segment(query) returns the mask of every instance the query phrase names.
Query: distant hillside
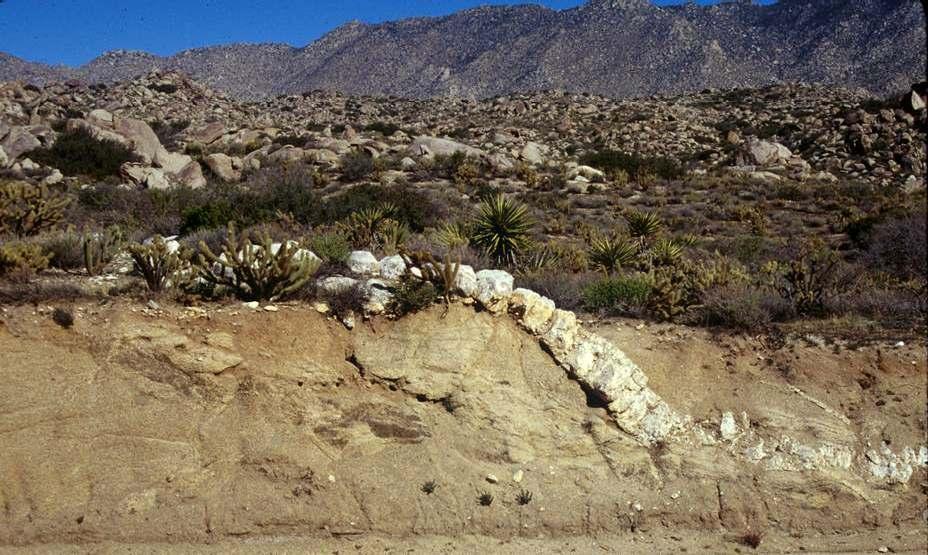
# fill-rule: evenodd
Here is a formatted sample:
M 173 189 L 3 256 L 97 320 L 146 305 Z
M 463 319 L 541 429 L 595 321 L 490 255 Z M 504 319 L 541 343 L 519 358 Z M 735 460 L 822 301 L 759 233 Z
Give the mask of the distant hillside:
M 534 5 L 476 8 L 437 18 L 416 18 L 374 25 L 351 23 L 338 28 L 303 49 L 274 44 L 234 44 L 186 51 L 170 57 L 124 51 L 110 52 L 79 68 L 48 67 L 0 54 L 0 79 L 21 79 L 37 83 L 66 79 L 99 82 L 122 80 L 154 69 L 181 70 L 210 85 L 244 99 L 316 89 L 330 89 L 348 93 L 425 97 L 447 95 L 485 97 L 517 91 L 556 89 L 621 97 L 682 92 L 714 87 L 759 86 L 788 80 L 866 88 L 876 93 L 895 92 L 925 77 L 925 23 L 921 5 L 913 0 L 784 0 L 769 6 L 752 5 L 749 0 L 706 6 L 655 7 L 647 0 L 591 0 L 579 8 L 557 11 Z

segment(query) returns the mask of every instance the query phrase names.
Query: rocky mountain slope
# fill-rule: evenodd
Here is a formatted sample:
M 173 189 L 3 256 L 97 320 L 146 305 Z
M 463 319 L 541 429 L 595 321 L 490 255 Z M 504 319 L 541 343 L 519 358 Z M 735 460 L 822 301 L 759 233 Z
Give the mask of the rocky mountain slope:
M 344 25 L 304 48 L 270 44 L 255 45 L 237 44 L 189 50 L 167 58 L 127 51 L 110 52 L 77 69 L 52 68 L 6 56 L 0 57 L 0 80 L 21 79 L 37 83 L 70 78 L 99 83 L 125 79 L 155 69 L 179 69 L 214 87 L 247 99 L 323 88 L 347 93 L 419 97 L 442 96 L 486 97 L 520 91 L 556 89 L 621 97 L 800 81 L 862 87 L 877 93 L 899 92 L 924 76 L 925 32 L 922 7 L 910 0 L 783 0 L 767 7 L 736 1 L 703 7 L 695 5 L 655 7 L 647 0 L 592 0 L 578 8 L 561 11 L 530 5 L 476 8 L 437 18 L 417 18 L 374 25 L 355 23 Z

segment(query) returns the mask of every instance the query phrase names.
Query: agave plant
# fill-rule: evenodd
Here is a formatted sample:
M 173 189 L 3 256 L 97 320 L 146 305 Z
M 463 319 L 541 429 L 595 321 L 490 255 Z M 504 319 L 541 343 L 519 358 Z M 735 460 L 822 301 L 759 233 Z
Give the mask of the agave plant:
M 617 271 L 622 267 L 635 259 L 638 249 L 634 243 L 623 237 L 596 237 L 592 239 L 590 250 L 590 260 L 592 268 L 611 274 Z
M 499 262 L 506 263 L 514 263 L 518 254 L 530 245 L 529 234 L 533 224 L 525 205 L 519 203 L 502 195 L 497 195 L 482 202 L 474 226 L 474 230 L 471 238 L 474 245 L 485 250 L 487 254 Z
M 629 211 L 624 214 L 630 235 L 642 242 L 656 235 L 661 229 L 663 224 L 659 216 L 652 212 Z

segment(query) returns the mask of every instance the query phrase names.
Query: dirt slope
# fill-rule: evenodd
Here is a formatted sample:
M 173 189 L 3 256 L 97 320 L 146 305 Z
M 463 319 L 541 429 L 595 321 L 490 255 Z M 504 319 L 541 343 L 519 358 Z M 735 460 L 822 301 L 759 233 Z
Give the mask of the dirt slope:
M 43 313 L 28 307 L 3 308 L 0 333 L 0 545 L 69 549 L 64 545 L 123 542 L 173 546 L 183 552 L 206 542 L 260 552 L 268 541 L 291 543 L 293 551 L 350 547 L 383 552 L 383 545 L 416 547 L 430 551 L 533 549 L 530 538 L 541 539 L 547 551 L 592 550 L 598 537 L 605 548 L 621 550 L 734 549 L 733 540 L 749 529 L 766 530 L 765 546 L 781 549 L 877 548 L 918 550 L 925 546 L 925 471 L 919 469 L 907 484 L 875 485 L 841 472 L 764 470 L 716 446 L 660 445 L 647 449 L 619 431 L 607 413 L 510 319 L 455 305 L 444 319 L 439 308 L 394 322 L 375 320 L 351 331 L 305 307 L 281 307 L 281 312 L 254 312 L 239 307 L 151 310 L 121 303 L 78 307 L 75 327 L 61 330 Z M 840 439 L 856 434 L 901 446 L 925 444 L 925 347 L 876 346 L 855 350 L 790 342 L 781 347 L 675 327 L 644 328 L 610 323 L 595 330 L 618 344 L 647 371 L 656 392 L 695 419 L 718 421 L 721 411 L 746 412 L 759 430 Z M 487 508 L 476 501 L 484 491 L 495 498 Z M 516 502 L 522 489 L 533 494 L 527 505 Z M 431 495 L 420 490 L 428 480 L 438 485 Z

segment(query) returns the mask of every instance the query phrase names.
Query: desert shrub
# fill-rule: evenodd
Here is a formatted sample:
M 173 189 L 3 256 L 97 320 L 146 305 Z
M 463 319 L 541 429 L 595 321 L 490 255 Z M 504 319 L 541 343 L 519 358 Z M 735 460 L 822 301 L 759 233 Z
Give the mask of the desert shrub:
M 55 226 L 63 219 L 66 207 L 71 203 L 72 198 L 64 194 L 50 189 L 44 185 L 34 185 L 19 181 L 0 183 L 0 234 L 12 234 L 22 237 L 35 234 Z
M 307 137 L 295 135 L 279 135 L 274 138 L 274 144 L 285 146 L 292 146 L 300 148 L 304 147 L 307 142 Z
M 651 174 L 666 179 L 674 179 L 683 175 L 683 169 L 675 162 L 669 159 L 661 157 L 646 157 L 613 150 L 603 150 L 585 154 L 579 158 L 580 163 L 597 168 L 613 175 L 623 172 L 640 180 L 644 176 Z
M 0 244 L 0 276 L 15 281 L 25 282 L 38 272 L 48 267 L 49 256 L 43 252 L 40 244 L 34 242 L 13 241 Z
M 100 226 L 105 227 L 117 225 L 127 231 L 136 229 L 144 231 L 147 235 L 156 234 L 171 235 L 177 233 L 182 221 L 182 214 L 191 208 L 204 204 L 211 188 L 193 189 L 186 187 L 173 187 L 167 190 L 147 189 L 130 189 L 107 183 L 99 183 L 92 186 L 81 188 L 77 194 L 77 199 L 68 214 L 67 220 L 77 226 Z
M 138 160 L 137 156 L 126 146 L 115 141 L 95 138 L 90 132 L 82 128 L 77 128 L 63 132 L 50 148 L 41 148 L 31 152 L 30 157 L 38 163 L 59 169 L 63 174 L 71 176 L 86 176 L 100 179 L 119 175 L 121 164 Z
M 172 277 L 185 267 L 187 260 L 187 255 L 179 248 L 172 249 L 162 236 L 155 236 L 148 244 L 137 243 L 130 245 L 128 249 L 133 262 L 134 270 L 143 277 L 149 290 L 153 292 L 161 292 Z
M 790 303 L 797 314 L 803 316 L 824 315 L 826 304 L 829 300 L 842 292 L 847 285 L 848 274 L 837 254 L 818 242 L 810 241 L 794 247 L 788 247 L 780 259 L 769 262 L 764 270 L 773 288 Z
M 7 304 L 31 304 L 35 305 L 57 301 L 72 301 L 85 296 L 84 291 L 78 286 L 73 283 L 61 283 L 23 282 L 11 281 L 6 283 L 0 282 L 0 303 Z
M 375 167 L 373 158 L 365 152 L 361 151 L 353 151 L 342 156 L 340 162 L 342 176 L 342 180 L 348 182 L 354 182 L 362 180 L 374 172 Z
M 534 291 L 554 301 L 557 307 L 567 310 L 576 310 L 584 306 L 584 292 L 596 279 L 593 274 L 586 273 L 576 274 L 568 272 L 553 270 L 548 270 L 534 273 L 524 274 L 517 277 L 518 286 Z
M 389 308 L 394 314 L 401 316 L 406 314 L 418 312 L 433 305 L 440 296 L 438 290 L 434 284 L 428 281 L 408 277 L 403 279 L 391 290 L 394 296 Z
M 472 242 L 475 246 L 484 250 L 493 258 L 500 263 L 514 263 L 517 256 L 530 245 L 529 234 L 534 224 L 528 213 L 526 206 L 502 195 L 498 195 L 482 202 L 473 226 Z
M 181 133 L 190 126 L 190 120 L 172 120 L 168 121 L 156 120 L 149 123 L 149 125 L 158 138 L 161 144 L 171 151 L 178 147 L 178 139 Z
M 699 316 L 703 324 L 745 330 L 756 330 L 766 327 L 772 322 L 784 320 L 790 316 L 791 307 L 778 295 L 765 288 L 745 284 L 710 287 L 703 292 Z
M 227 226 L 231 222 L 236 221 L 236 215 L 234 209 L 227 203 L 222 202 L 207 205 L 192 207 L 185 211 L 182 216 L 182 222 L 179 230 L 181 234 L 186 235 L 197 231 L 213 229 Z
M 363 129 L 364 131 L 381 133 L 384 137 L 388 137 L 401 130 L 401 129 L 398 125 L 381 121 L 377 121 L 367 125 Z
M 328 232 L 317 234 L 308 240 L 307 247 L 325 263 L 341 263 L 345 261 L 350 253 L 351 249 L 349 242 L 344 234 L 335 232 Z
M 361 314 L 364 310 L 364 306 L 367 301 L 367 295 L 364 286 L 360 284 L 356 284 L 351 286 L 339 288 L 332 291 L 322 292 L 319 296 L 329 307 L 330 312 L 337 317 L 344 318 L 356 314 Z
M 325 201 L 322 205 L 316 221 L 324 224 L 343 220 L 355 212 L 388 204 L 394 208 L 391 218 L 407 225 L 413 232 L 421 232 L 427 227 L 434 226 L 446 217 L 447 209 L 443 204 L 435 201 L 427 194 L 407 185 L 386 186 L 375 184 L 364 184 L 350 189 Z
M 636 312 L 641 309 L 649 299 L 653 286 L 652 281 L 648 276 L 640 275 L 628 275 L 626 276 L 616 276 L 603 278 L 587 286 L 583 291 L 583 304 L 588 310 L 611 312 Z
M 873 227 L 863 259 L 864 263 L 872 269 L 888 273 L 899 279 L 906 280 L 915 278 L 926 279 L 928 275 L 928 252 L 926 252 L 926 243 L 928 239 L 925 214 L 916 214 L 894 218 Z
M 35 240 L 42 246 L 42 250 L 50 256 L 49 265 L 54 268 L 69 270 L 77 269 L 83 267 L 83 236 L 72 226 L 65 230 L 49 232 L 40 236 Z
M 198 264 L 199 275 L 208 282 L 229 288 L 239 297 L 248 300 L 276 300 L 298 290 L 308 282 L 318 269 L 319 263 L 302 255 L 295 243 L 285 241 L 275 250 L 270 236 L 266 234 L 255 243 L 244 232 L 239 239 L 234 227 L 230 224 L 227 238 L 222 252 L 217 256 L 206 244 L 201 243 Z

